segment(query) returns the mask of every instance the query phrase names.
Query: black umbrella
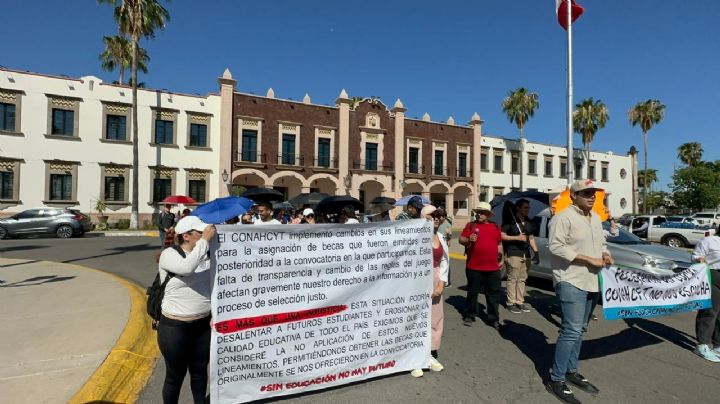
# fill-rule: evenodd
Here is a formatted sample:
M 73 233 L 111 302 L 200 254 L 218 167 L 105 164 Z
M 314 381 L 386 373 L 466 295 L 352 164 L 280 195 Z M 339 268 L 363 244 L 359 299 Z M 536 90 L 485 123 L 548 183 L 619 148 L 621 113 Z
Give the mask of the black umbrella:
M 273 202 L 272 205 L 273 210 L 275 211 L 283 209 L 287 211 L 292 211 L 296 209 L 293 205 L 286 201 L 287 202 Z
M 291 198 L 288 202 L 298 209 L 309 207 L 315 209 L 320 201 L 329 196 L 328 194 L 316 192 L 311 193 L 303 193 Z
M 388 211 L 392 210 L 396 207 L 392 204 L 386 203 L 378 203 L 380 204 L 375 204 L 371 205 L 367 212 L 367 213 L 372 214 L 379 214 Z
M 522 198 L 529 199 L 533 199 L 546 205 L 549 206 L 550 204 L 549 194 L 537 191 L 514 191 L 507 194 L 496 196 L 490 203 L 493 208 L 503 204 L 507 201 L 513 201 Z
M 325 198 L 317 204 L 316 212 L 329 213 L 339 213 L 344 206 L 350 205 L 357 210 L 363 211 L 364 207 L 363 203 L 359 200 L 355 198 L 348 195 L 340 195 L 336 196 L 330 196 Z
M 393 205 L 397 202 L 394 198 L 382 196 L 379 196 L 370 201 L 370 204 L 374 205 L 379 204 L 388 204 Z
M 246 190 L 243 194 L 239 195 L 257 202 L 282 201 L 284 199 L 284 195 L 280 192 L 276 190 L 262 187 L 258 187 L 257 188 L 253 188 Z

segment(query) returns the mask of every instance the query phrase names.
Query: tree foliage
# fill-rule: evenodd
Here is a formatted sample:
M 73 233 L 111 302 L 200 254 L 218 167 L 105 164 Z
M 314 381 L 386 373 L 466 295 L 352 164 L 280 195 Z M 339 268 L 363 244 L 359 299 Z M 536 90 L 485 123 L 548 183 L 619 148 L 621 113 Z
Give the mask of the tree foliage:
M 697 210 L 701 210 L 706 208 L 715 209 L 720 203 L 720 172 L 714 163 L 703 162 L 696 165 L 692 165 L 676 170 L 673 176 L 673 181 L 672 188 L 674 201 L 677 206 Z
M 704 150 L 699 142 L 689 142 L 681 145 L 678 149 L 678 158 L 685 164 L 689 166 L 696 165 L 701 162 Z
M 605 104 L 600 100 L 594 101 L 591 97 L 582 101 L 575 105 L 576 109 L 573 113 L 573 125 L 574 131 L 582 136 L 582 141 L 586 149 L 586 157 L 589 162 L 591 145 L 598 130 L 604 128 L 609 118 L 609 111 Z
M 124 84 L 125 71 L 130 70 L 132 62 L 132 47 L 130 42 L 124 35 L 118 35 L 114 36 L 107 36 L 103 37 L 103 42 L 105 47 L 99 58 L 103 70 L 111 72 L 117 69 L 119 72 L 118 84 Z M 148 72 L 147 66 L 149 59 L 147 52 L 144 48 L 138 46 L 138 69 L 144 73 Z

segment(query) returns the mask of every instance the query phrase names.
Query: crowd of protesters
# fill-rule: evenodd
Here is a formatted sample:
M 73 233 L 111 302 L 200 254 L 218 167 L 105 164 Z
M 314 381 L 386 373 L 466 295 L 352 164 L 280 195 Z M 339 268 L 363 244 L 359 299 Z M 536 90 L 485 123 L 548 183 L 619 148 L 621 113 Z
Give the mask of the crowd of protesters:
M 563 402 L 580 403 L 567 383 L 596 396 L 600 390 L 578 372 L 582 335 L 586 332 L 598 299 L 598 273 L 602 267 L 614 264 L 605 239 L 618 236 L 619 230 L 613 220 L 605 231 L 600 220 L 592 210 L 598 189 L 591 180 L 577 180 L 570 187 L 571 205 L 550 220 L 548 241 L 554 286 L 562 319 L 546 389 Z M 167 368 L 163 394 L 164 403 L 175 403 L 186 371 L 190 371 L 192 392 L 196 403 L 206 395 L 210 326 L 210 281 L 207 275 L 208 240 L 215 234 L 214 226 L 205 224 L 187 209 L 175 216 L 167 204 L 156 221 L 165 248 L 159 258 L 159 273 L 164 278 L 171 276 L 163 303 L 158 340 Z M 525 199 L 517 199 L 509 212 L 503 212 L 502 225 L 495 224 L 493 209 L 489 203 L 481 202 L 472 210 L 473 220 L 465 225 L 457 241 L 465 247 L 467 291 L 462 319 L 465 326 L 472 327 L 478 315 L 478 294 L 484 293 L 487 324 L 501 332 L 500 305 L 504 299 L 509 313 L 520 314 L 532 311 L 525 301 L 525 284 L 530 266 L 539 264 L 539 252 L 529 214 L 530 202 Z M 420 196 L 408 198 L 407 205 L 396 215 L 395 220 L 425 219 L 433 223 L 432 253 L 433 263 L 433 287 L 431 295 L 431 353 L 426 367 L 437 373 L 445 368 L 438 360 L 444 321 L 442 292 L 450 286 L 449 267 L 449 246 L 452 236 L 452 224 L 445 209 L 424 204 Z M 259 202 L 241 216 L 228 220 L 226 224 L 251 225 L 338 223 L 351 224 L 391 220 L 389 211 L 375 209 L 373 215 L 358 217 L 354 205 L 343 206 L 334 214 L 319 213 L 309 207 L 295 210 L 274 209 L 271 203 Z M 716 276 L 720 266 L 720 236 L 711 236 L 699 243 L 692 257 L 695 262 L 707 262 L 712 270 L 712 308 L 699 311 L 697 318 L 698 344 L 694 353 L 708 360 L 720 363 L 720 327 L 715 327 L 720 318 L 720 276 Z M 411 371 L 413 377 L 423 377 L 423 368 Z M 503 300 L 501 283 L 505 275 L 508 279 Z

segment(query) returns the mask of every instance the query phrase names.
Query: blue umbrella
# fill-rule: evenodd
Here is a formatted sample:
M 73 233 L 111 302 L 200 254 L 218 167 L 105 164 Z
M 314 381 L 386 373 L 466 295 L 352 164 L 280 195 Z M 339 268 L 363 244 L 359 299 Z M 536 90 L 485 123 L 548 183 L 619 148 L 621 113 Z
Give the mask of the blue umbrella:
M 427 197 L 419 195 L 406 195 L 395 202 L 394 206 L 406 206 L 408 203 L 409 199 L 415 196 L 417 196 L 421 198 L 423 205 L 427 205 L 431 204 L 431 202 Z
M 242 215 L 255 203 L 251 200 L 247 198 L 233 196 L 219 198 L 199 206 L 190 214 L 200 218 L 203 222 L 211 224 L 221 224 L 232 218 Z

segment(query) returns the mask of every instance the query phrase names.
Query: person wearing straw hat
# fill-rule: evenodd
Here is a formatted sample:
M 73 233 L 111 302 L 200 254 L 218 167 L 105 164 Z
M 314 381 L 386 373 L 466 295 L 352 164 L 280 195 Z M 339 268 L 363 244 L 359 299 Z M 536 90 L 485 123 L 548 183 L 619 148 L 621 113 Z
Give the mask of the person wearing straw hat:
M 501 291 L 502 276 L 500 270 L 504 265 L 501 232 L 497 225 L 489 220 L 493 215 L 491 205 L 486 202 L 481 202 L 472 211 L 476 214 L 475 221 L 467 224 L 461 234 L 458 242 L 466 247 L 467 258 L 466 263 L 467 290 L 466 307 L 463 316 L 463 322 L 465 326 L 471 326 L 474 321 L 478 311 L 478 304 L 477 297 L 482 287 L 486 297 L 488 325 L 500 331 L 499 315 L 499 295 Z
M 598 394 L 600 390 L 577 371 L 582 342 L 582 335 L 587 329 L 588 323 L 598 299 L 599 291 L 598 274 L 602 267 L 613 264 L 613 260 L 608 250 L 600 217 L 592 210 L 596 197 L 596 192 L 603 190 L 595 186 L 592 180 L 575 180 L 570 189 L 571 205 L 557 214 L 551 221 L 548 240 L 556 295 L 560 302 L 562 317 L 559 335 L 555 346 L 554 359 L 549 379 L 546 387 L 549 392 L 562 401 L 570 403 L 579 403 L 566 381 L 591 394 Z
M 717 328 L 717 322 L 720 316 L 720 238 L 716 235 L 711 235 L 700 240 L 697 244 L 692 254 L 692 258 L 694 262 L 701 262 L 709 264 L 711 279 L 711 292 L 712 306 L 706 309 L 698 310 L 696 321 L 696 333 L 698 344 L 693 352 L 702 358 L 714 362 L 720 362 L 720 332 Z

